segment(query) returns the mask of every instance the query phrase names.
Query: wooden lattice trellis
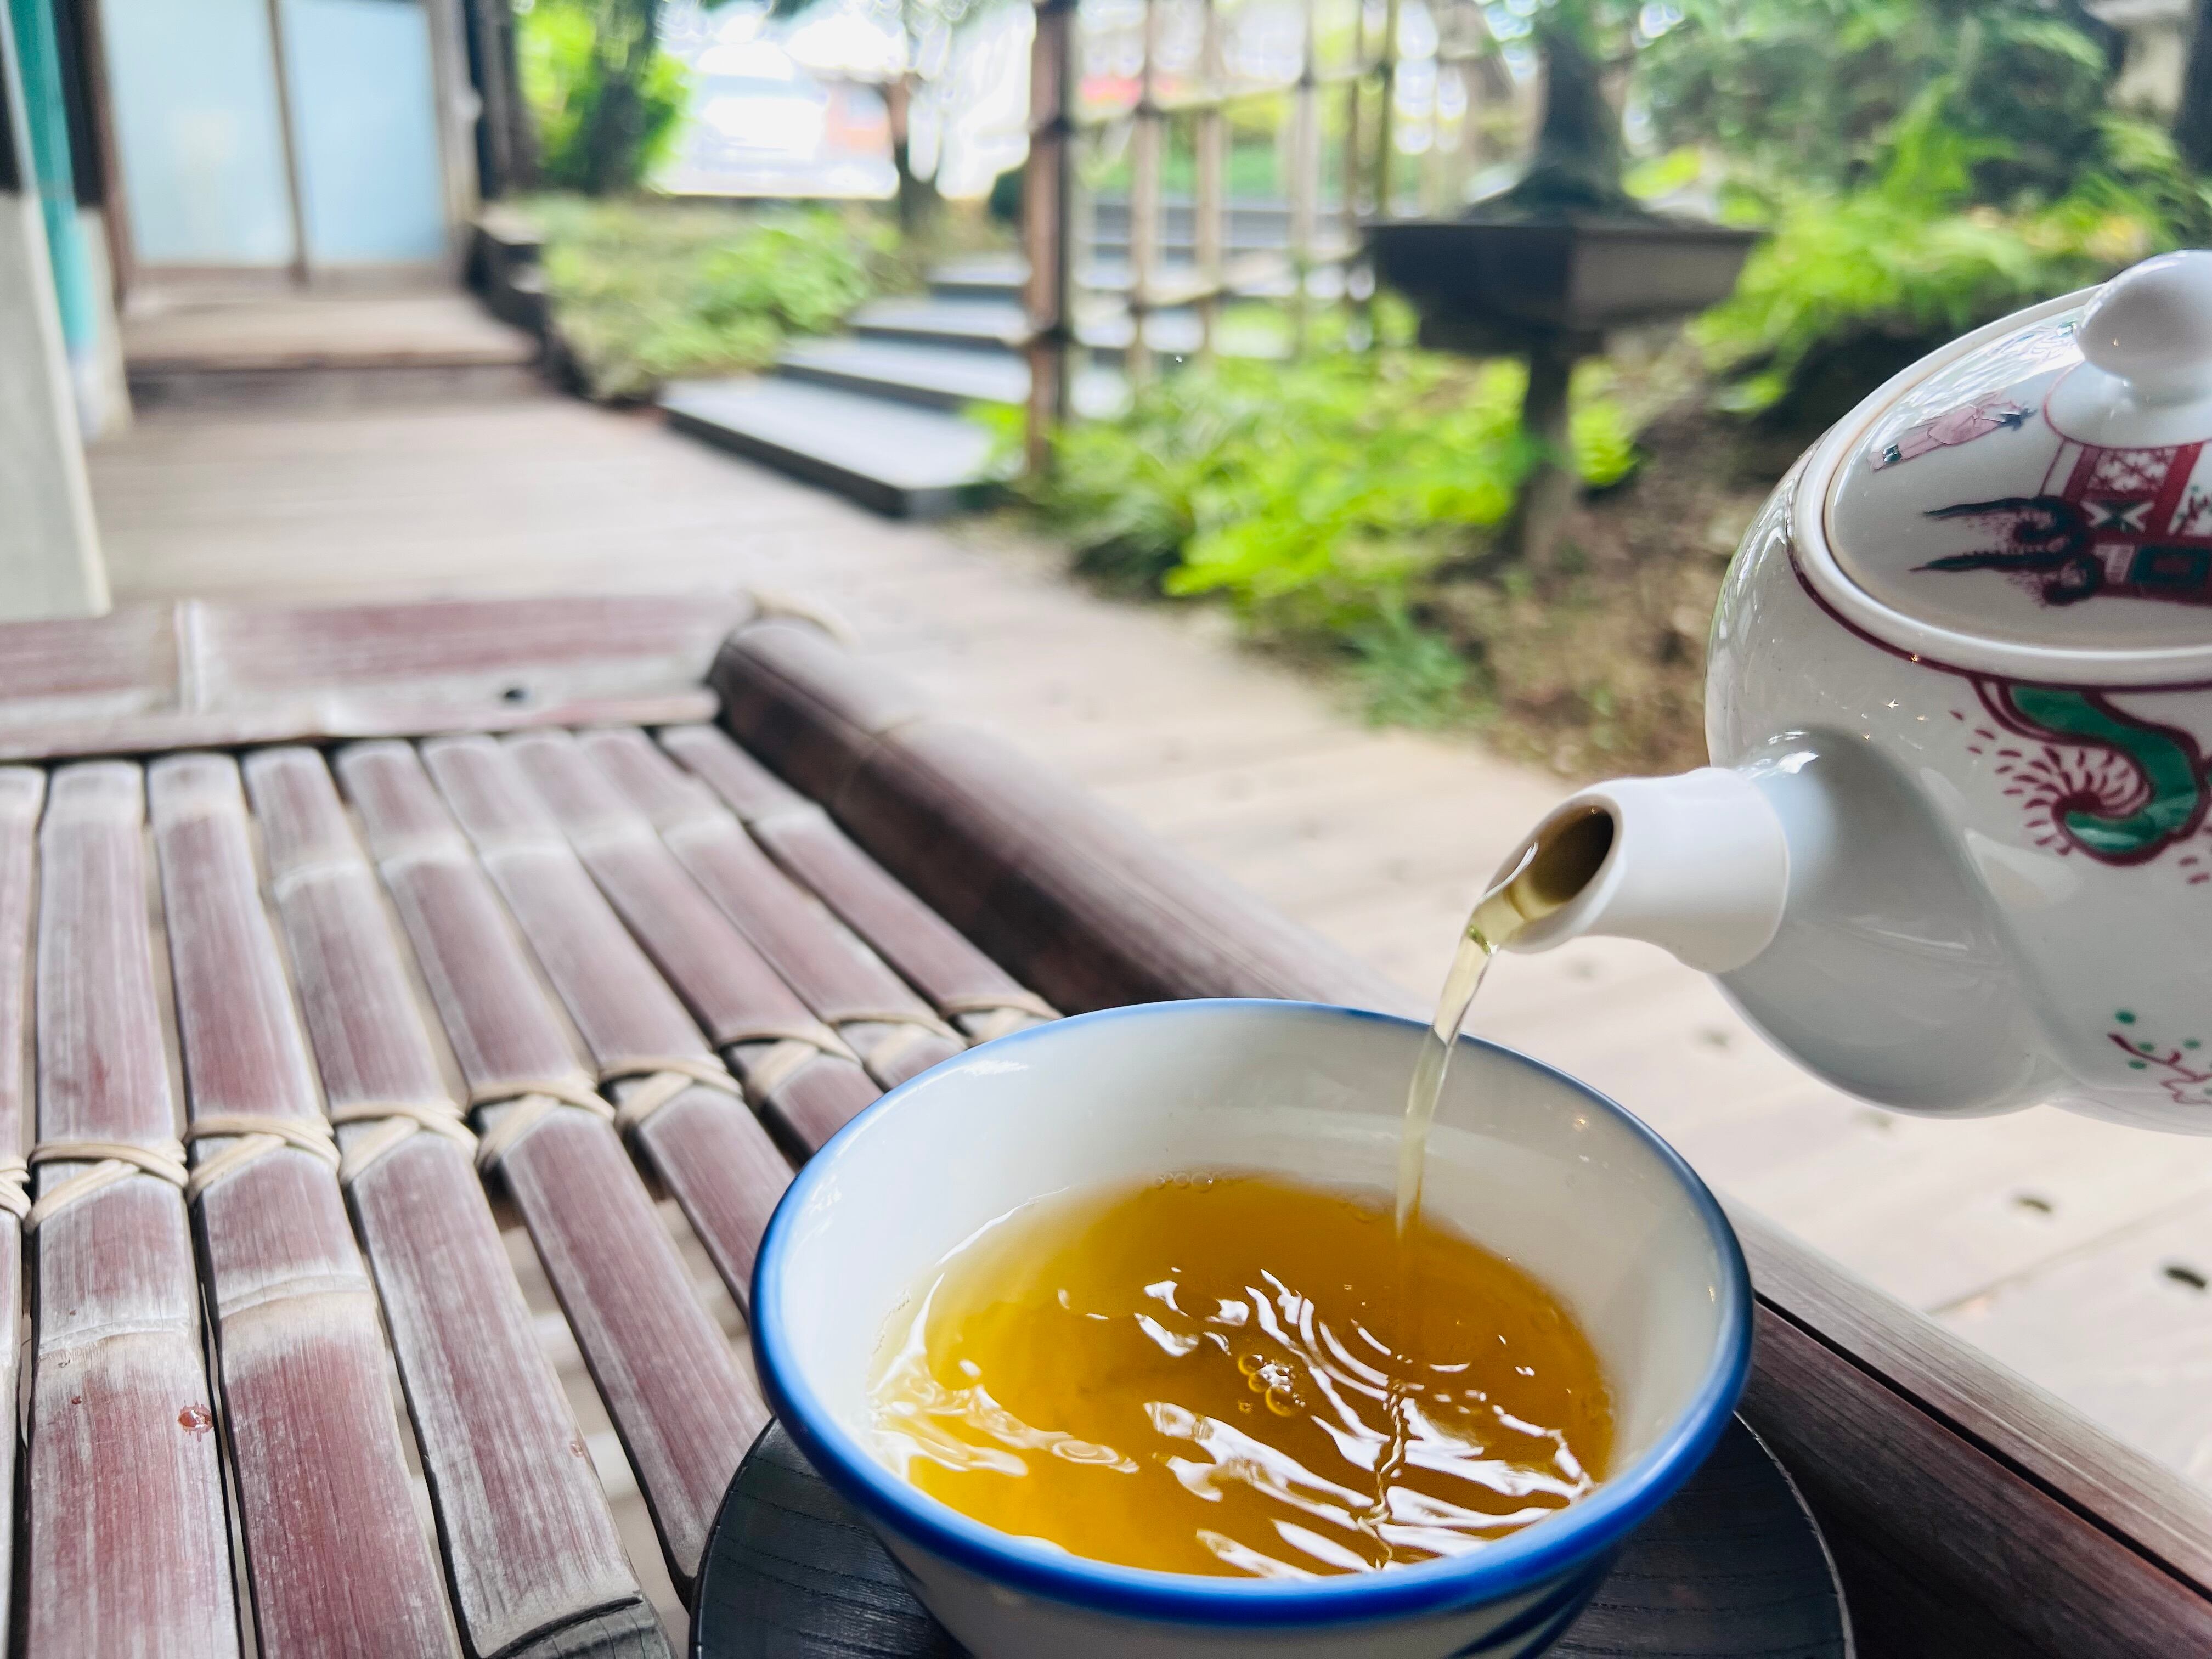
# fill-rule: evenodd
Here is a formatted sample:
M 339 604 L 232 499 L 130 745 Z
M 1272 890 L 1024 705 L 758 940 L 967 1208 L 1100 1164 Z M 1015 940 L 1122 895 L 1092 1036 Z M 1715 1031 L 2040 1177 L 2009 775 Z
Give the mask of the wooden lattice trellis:
M 1281 298 L 1300 349 L 1322 271 L 1343 273 L 1326 291 L 1357 311 L 1372 289 L 1358 260 L 1360 224 L 1414 206 L 1432 213 L 1455 210 L 1482 157 L 1485 110 L 1524 120 L 1528 104 L 1477 0 L 1433 0 L 1420 9 L 1428 39 L 1418 60 L 1434 78 L 1426 156 L 1409 198 L 1400 157 L 1398 107 L 1409 0 L 1351 0 L 1348 52 L 1332 56 L 1322 50 L 1322 0 L 1297 0 L 1299 42 L 1291 76 L 1237 76 L 1227 60 L 1228 16 L 1223 0 L 1140 0 L 1134 99 L 1093 107 L 1083 99 L 1081 0 L 1036 0 L 1031 76 L 1030 147 L 1024 182 L 1030 386 L 1028 426 L 1030 462 L 1042 463 L 1050 432 L 1070 417 L 1076 360 L 1085 348 L 1082 321 L 1126 318 L 1125 369 L 1133 388 L 1153 374 L 1158 349 L 1148 325 L 1162 313 L 1188 308 L 1197 316 L 1199 356 L 1212 355 L 1224 302 L 1252 295 Z M 1229 179 L 1232 112 L 1279 103 L 1285 235 L 1280 250 L 1234 252 Z M 1077 157 L 1085 141 L 1126 133 L 1129 166 L 1126 279 L 1103 307 L 1081 298 L 1094 205 L 1082 184 Z M 1193 160 L 1188 260 L 1166 258 L 1164 178 L 1174 123 L 1189 123 Z M 1171 7 L 1196 10 L 1195 61 L 1170 68 L 1163 40 Z M 1339 100 L 1343 118 L 1334 169 L 1323 137 L 1328 100 Z M 1458 118 L 1447 124 L 1435 112 L 1453 100 Z M 1462 99 L 1443 99 L 1448 81 L 1464 89 Z

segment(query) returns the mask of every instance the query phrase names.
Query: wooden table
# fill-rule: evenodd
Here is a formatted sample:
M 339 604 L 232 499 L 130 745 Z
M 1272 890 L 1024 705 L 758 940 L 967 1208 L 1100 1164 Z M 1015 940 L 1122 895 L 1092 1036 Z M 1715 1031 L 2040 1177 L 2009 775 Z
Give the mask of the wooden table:
M 188 605 L 0 630 L 1 981 L 0 1147 L 27 1149 L 28 1176 L 0 1176 L 0 1315 L 33 1314 L 18 1505 L 3 1516 L 12 1638 L 37 1658 L 238 1654 L 246 1616 L 267 1655 L 647 1656 L 667 1650 L 515 1282 L 498 1226 L 525 1225 L 652 1510 L 669 1575 L 688 1592 L 717 1498 L 766 1414 L 750 1373 L 704 1310 L 654 1206 L 669 1195 L 741 1304 L 756 1243 L 792 1166 L 881 1091 L 969 1042 L 1063 1012 L 1182 995 L 1283 995 L 1406 1009 L 1404 993 L 973 729 L 938 719 L 811 623 L 724 599 L 494 602 L 307 611 Z M 2212 1652 L 2212 1509 L 2195 1489 L 1786 1237 L 1740 1217 L 1760 1297 L 1758 1358 L 1743 1412 L 1800 1480 L 1836 1549 L 1866 1655 L 2083 1655 Z M 434 1526 L 417 1514 L 409 1460 L 427 1477 Z

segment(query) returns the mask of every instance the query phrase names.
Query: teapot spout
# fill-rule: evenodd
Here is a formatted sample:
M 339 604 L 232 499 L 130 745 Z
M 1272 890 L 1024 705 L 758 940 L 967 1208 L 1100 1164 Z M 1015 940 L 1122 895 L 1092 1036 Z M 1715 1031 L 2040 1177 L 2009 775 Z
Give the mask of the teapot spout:
M 1504 948 L 1522 952 L 1541 951 L 1585 934 L 1637 939 L 1660 945 L 1687 964 L 1709 973 L 1725 974 L 1749 963 L 1771 944 L 1781 925 L 1790 885 L 1790 852 L 1782 818 L 1764 792 L 1747 775 L 1725 768 L 1708 767 L 1670 777 L 1617 780 L 1582 790 L 1547 817 L 1504 869 L 1558 867 L 1562 858 L 1551 849 L 1601 844 L 1604 856 L 1579 870 L 1572 896 L 1523 925 Z M 1593 838 L 1587 828 L 1599 816 L 1609 822 L 1610 834 Z

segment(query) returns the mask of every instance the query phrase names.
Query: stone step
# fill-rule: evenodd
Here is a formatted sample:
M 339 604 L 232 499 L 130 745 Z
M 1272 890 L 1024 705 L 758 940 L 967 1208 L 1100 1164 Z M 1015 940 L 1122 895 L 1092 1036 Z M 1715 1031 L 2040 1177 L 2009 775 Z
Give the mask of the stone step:
M 886 516 L 919 520 L 939 518 L 987 498 L 997 479 L 996 441 L 983 428 L 957 416 L 866 394 L 780 377 L 672 383 L 659 399 L 670 424 L 702 440 L 839 493 Z
M 848 325 L 858 337 L 928 344 L 950 349 L 1000 352 L 1018 350 L 1029 336 L 1023 307 L 1015 300 L 900 295 L 873 300 L 859 307 L 848 320 Z
M 1004 356 L 1018 352 L 1028 333 L 1022 307 L 1011 301 L 902 296 L 870 301 L 848 319 L 854 336 L 867 341 L 905 343 Z M 1097 359 L 1117 364 L 1125 356 L 1133 337 L 1133 325 L 1127 311 L 1103 301 L 1078 319 L 1077 342 Z M 1178 309 L 1153 313 L 1146 323 L 1146 340 L 1156 354 L 1170 358 L 1188 357 L 1200 350 L 1203 325 L 1194 310 Z M 1273 356 L 1271 347 L 1250 342 L 1248 331 L 1228 330 L 1218 343 L 1229 355 Z
M 955 302 L 989 301 L 1019 304 L 1027 280 L 1027 262 L 1016 254 L 991 254 L 948 261 L 932 269 L 927 280 L 932 295 Z M 1079 289 L 1094 295 L 1126 295 L 1131 284 L 1130 267 L 1124 252 L 1117 248 L 1109 255 L 1103 251 L 1079 273 Z M 1314 248 L 1315 268 L 1308 273 L 1308 293 L 1316 299 L 1334 299 L 1341 296 L 1346 247 L 1334 241 Z M 1293 293 L 1294 281 L 1287 267 L 1236 278 L 1238 298 L 1287 299 Z M 1171 289 L 1194 277 L 1197 266 L 1188 257 L 1169 257 L 1157 267 L 1158 282 Z M 1231 263 L 1252 260 L 1252 251 L 1231 250 Z
M 934 409 L 956 410 L 972 404 L 1020 405 L 1028 401 L 1030 368 L 1020 356 L 884 339 L 833 338 L 800 342 L 787 349 L 779 360 L 778 371 L 784 377 Z M 1127 391 L 1121 376 L 1113 370 L 1094 367 L 1079 372 L 1073 391 L 1076 411 L 1085 418 L 1109 418 L 1127 406 Z

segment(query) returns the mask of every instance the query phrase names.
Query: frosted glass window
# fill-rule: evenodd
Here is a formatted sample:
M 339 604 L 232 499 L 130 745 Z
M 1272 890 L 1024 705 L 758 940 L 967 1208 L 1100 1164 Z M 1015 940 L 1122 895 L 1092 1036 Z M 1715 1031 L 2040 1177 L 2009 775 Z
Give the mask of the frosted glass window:
M 131 229 L 137 257 L 146 264 L 227 266 L 284 266 L 295 255 L 268 14 L 264 0 L 104 0 L 100 11 Z
M 286 58 L 310 261 L 313 265 L 438 260 L 447 249 L 428 26 L 421 0 L 283 0 Z

